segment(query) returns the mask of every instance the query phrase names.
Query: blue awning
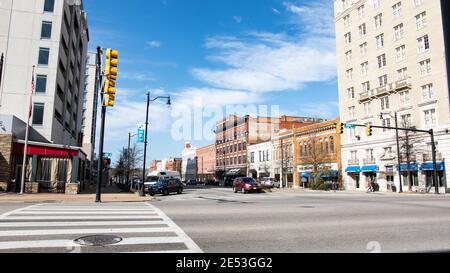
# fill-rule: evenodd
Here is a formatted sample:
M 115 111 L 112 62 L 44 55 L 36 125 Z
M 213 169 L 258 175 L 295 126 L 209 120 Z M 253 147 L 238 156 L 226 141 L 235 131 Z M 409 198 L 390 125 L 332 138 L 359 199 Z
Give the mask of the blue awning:
M 361 172 L 366 173 L 377 172 L 378 170 L 378 166 L 376 165 L 366 165 L 362 167 Z
M 347 167 L 347 168 L 345 172 L 348 173 L 360 173 L 361 171 L 360 166 L 351 166 Z
M 310 173 L 302 173 L 301 176 L 301 178 L 310 178 L 311 174 L 310 176 Z
M 434 170 L 433 163 L 431 162 L 427 162 L 422 164 L 420 169 L 423 171 L 432 171 Z M 437 170 L 440 171 L 444 171 L 445 169 L 445 163 L 443 162 L 436 162 L 437 164 Z
M 419 168 L 417 163 L 413 163 L 409 164 L 409 169 L 408 168 L 408 164 L 406 163 L 400 165 L 400 170 L 401 172 L 405 172 L 409 170 L 409 171 L 418 171 Z

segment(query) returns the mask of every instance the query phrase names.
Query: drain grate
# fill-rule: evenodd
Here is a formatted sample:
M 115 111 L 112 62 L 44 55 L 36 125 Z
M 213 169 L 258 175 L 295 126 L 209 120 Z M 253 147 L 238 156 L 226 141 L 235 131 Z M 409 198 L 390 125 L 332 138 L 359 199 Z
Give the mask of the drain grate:
M 119 243 L 123 240 L 121 237 L 110 235 L 90 235 L 92 236 L 87 236 L 76 239 L 73 241 L 77 244 L 85 246 L 106 246 L 115 244 Z

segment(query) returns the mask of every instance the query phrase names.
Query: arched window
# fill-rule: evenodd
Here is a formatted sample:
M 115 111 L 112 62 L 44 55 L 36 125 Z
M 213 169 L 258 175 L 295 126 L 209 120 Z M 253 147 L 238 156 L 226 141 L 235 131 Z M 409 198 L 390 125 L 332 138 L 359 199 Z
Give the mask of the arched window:
M 299 153 L 301 154 L 299 154 L 301 158 L 303 155 L 303 143 L 300 143 L 299 148 L 300 148 Z
M 322 138 L 320 141 L 320 154 L 322 155 L 324 151 L 323 142 Z
M 329 143 L 328 138 L 325 138 L 325 154 L 329 154 Z
M 336 153 L 335 152 L 335 148 L 334 137 L 330 137 L 330 149 L 332 154 Z

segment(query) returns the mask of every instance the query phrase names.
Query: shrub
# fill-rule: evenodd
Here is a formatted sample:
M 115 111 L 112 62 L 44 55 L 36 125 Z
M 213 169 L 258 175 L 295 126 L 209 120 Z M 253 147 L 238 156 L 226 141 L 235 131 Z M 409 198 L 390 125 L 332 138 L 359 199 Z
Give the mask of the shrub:
M 311 184 L 311 189 L 313 190 L 326 191 L 330 190 L 330 189 L 329 185 L 322 180 L 319 180 Z

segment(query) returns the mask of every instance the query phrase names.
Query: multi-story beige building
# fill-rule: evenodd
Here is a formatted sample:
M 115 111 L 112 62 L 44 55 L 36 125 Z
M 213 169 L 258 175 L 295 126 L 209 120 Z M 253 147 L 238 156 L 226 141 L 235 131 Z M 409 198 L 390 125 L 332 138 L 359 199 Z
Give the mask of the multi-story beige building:
M 0 0 L 0 54 L 4 53 L 4 61 L 3 72 L 0 89 L 0 114 L 15 116 L 26 122 L 28 117 L 29 99 L 33 67 L 36 66 L 35 90 L 31 126 L 49 141 L 55 144 L 75 146 L 81 146 L 82 142 L 81 126 L 82 116 L 82 105 L 85 77 L 87 48 L 89 39 L 86 15 L 83 9 L 83 0 Z
M 369 124 L 381 126 L 395 126 L 395 115 L 398 115 L 398 125 L 435 130 L 438 155 L 438 173 L 441 191 L 447 189 L 446 177 L 450 174 L 444 160 L 450 157 L 449 54 L 449 0 L 335 0 L 335 14 L 340 105 L 340 114 L 342 122 L 350 124 Z M 346 129 L 342 139 L 342 163 L 344 172 L 343 181 L 346 189 L 366 190 L 366 183 L 373 180 L 378 183 L 381 191 L 398 191 L 401 171 L 403 190 L 434 191 L 432 183 L 431 140 L 428 134 L 410 134 L 407 142 L 405 133 L 400 132 L 400 151 L 402 164 L 398 166 L 396 135 L 394 130 L 374 129 L 373 136 L 367 136 L 364 127 L 353 129 Z

